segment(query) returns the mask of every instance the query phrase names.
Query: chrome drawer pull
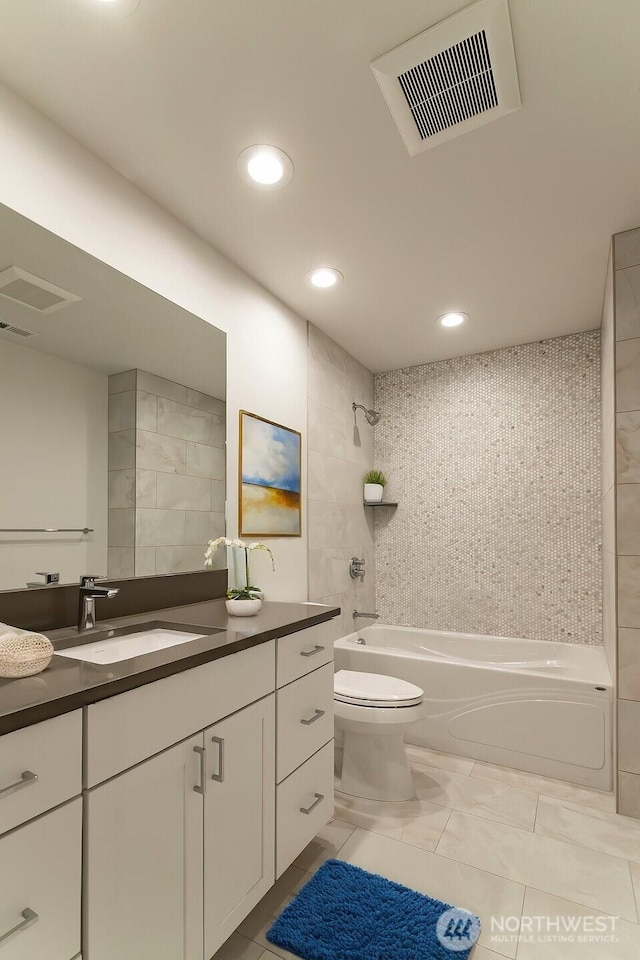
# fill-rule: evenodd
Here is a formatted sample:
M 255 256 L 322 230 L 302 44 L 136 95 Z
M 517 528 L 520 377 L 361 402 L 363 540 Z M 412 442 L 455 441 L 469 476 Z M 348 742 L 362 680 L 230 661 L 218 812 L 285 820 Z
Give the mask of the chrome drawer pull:
M 325 799 L 325 795 L 314 793 L 315 799 L 313 803 L 307 808 L 303 807 L 300 807 L 300 812 L 306 815 L 308 815 Z
M 21 913 L 23 920 L 14 927 L 4 934 L 0 936 L 0 944 L 7 941 L 13 936 L 24 931 L 39 920 L 39 915 L 27 907 Z
M 200 783 L 193 787 L 194 792 L 204 795 L 206 791 L 206 775 L 205 768 L 206 748 L 199 746 L 194 746 L 193 751 L 199 755 L 200 761 Z
M 211 779 L 220 783 L 224 782 L 224 772 L 225 742 L 223 738 L 214 736 L 211 741 L 218 746 L 219 750 L 218 760 L 219 758 L 218 770 L 218 774 L 212 774 Z
M 313 649 L 309 651 L 300 651 L 300 655 L 304 657 L 310 657 L 315 655 L 325 650 L 325 647 L 320 645 L 315 645 Z
M 314 715 L 309 719 L 301 719 L 300 723 L 304 725 L 310 725 L 314 723 L 326 714 L 324 710 L 316 709 Z
M 1 789 L 0 790 L 0 797 L 27 785 L 38 781 L 38 775 L 28 770 L 21 773 L 21 779 Z

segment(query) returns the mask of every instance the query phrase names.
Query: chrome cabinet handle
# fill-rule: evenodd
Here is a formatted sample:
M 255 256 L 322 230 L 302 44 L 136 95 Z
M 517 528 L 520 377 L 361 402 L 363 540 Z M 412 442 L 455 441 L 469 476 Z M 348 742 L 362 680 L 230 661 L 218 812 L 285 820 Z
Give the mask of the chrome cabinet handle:
M 311 725 L 325 715 L 325 710 L 316 709 L 314 715 L 309 719 L 301 719 L 300 723 L 304 725 Z
M 325 647 L 320 645 L 315 645 L 313 649 L 309 651 L 300 651 L 300 655 L 304 657 L 310 657 L 315 655 L 323 651 L 324 651 Z
M 29 784 L 38 781 L 38 775 L 28 770 L 21 773 L 21 779 L 1 789 L 0 790 L 0 797 L 1 797 Z
M 225 742 L 223 738 L 214 736 L 211 741 L 219 747 L 218 758 L 218 774 L 212 774 L 211 779 L 220 783 L 224 782 L 224 769 L 225 747 Z
M 306 815 L 308 815 L 325 799 L 325 795 L 314 793 L 315 800 L 308 808 L 300 807 L 300 812 Z
M 206 775 L 205 770 L 206 748 L 199 746 L 194 746 L 193 751 L 198 754 L 200 759 L 200 783 L 193 788 L 194 792 L 204 795 L 206 791 Z
M 39 915 L 29 908 L 27 907 L 21 913 L 23 920 L 7 932 L 0 936 L 0 945 L 16 934 L 23 932 L 39 920 Z

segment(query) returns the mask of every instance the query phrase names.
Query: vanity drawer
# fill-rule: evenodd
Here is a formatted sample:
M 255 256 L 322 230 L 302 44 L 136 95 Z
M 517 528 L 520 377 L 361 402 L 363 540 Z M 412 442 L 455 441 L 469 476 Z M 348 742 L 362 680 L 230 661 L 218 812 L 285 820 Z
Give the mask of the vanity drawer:
M 333 815 L 334 763 L 333 740 L 306 762 L 277 787 L 276 868 L 277 878 L 282 874 Z
M 80 709 L 71 713 L 10 733 L 0 737 L 0 835 L 80 793 L 82 788 L 82 715 Z
M 0 954 L 3 960 L 66 960 L 77 955 L 81 945 L 81 871 L 82 849 L 82 799 L 77 799 L 0 839 Z M 17 926 L 15 933 L 7 941 L 1 939 Z
M 149 684 L 87 707 L 85 785 L 90 788 L 146 759 L 271 693 L 275 690 L 275 642 L 273 640 Z
M 335 621 L 331 620 L 281 638 L 277 639 L 277 663 L 276 674 L 278 687 L 283 686 L 316 669 L 326 663 L 333 661 L 335 639 L 337 639 L 337 626 Z
M 334 733 L 333 704 L 333 664 L 329 663 L 302 678 L 278 690 L 277 697 L 277 783 L 283 780 L 332 738 Z

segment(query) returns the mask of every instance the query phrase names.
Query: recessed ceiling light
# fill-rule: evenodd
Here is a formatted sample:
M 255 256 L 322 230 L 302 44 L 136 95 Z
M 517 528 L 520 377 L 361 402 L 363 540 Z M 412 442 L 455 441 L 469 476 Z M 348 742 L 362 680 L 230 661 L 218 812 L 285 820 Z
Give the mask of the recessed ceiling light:
M 263 189 L 274 189 L 282 187 L 290 181 L 293 175 L 293 165 L 291 160 L 281 149 L 265 144 L 259 144 L 248 147 L 240 153 L 238 160 L 238 167 L 243 178 L 256 187 Z
M 452 312 L 441 315 L 437 318 L 436 322 L 442 326 L 447 328 L 456 327 L 465 322 L 465 320 L 469 319 L 468 314 L 459 312 Z
M 344 278 L 342 273 L 333 267 L 317 267 L 306 274 L 306 280 L 308 284 L 316 288 L 323 289 L 330 288 L 341 282 Z

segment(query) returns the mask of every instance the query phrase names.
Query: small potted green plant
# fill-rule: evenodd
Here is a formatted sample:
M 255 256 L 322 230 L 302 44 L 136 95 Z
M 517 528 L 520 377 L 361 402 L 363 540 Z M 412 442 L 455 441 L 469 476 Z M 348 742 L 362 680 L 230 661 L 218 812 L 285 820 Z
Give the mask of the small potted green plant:
M 272 552 L 264 543 L 258 542 L 247 544 L 243 540 L 220 537 L 209 542 L 206 549 L 204 562 L 205 568 L 213 565 L 213 555 L 221 545 L 244 550 L 245 585 L 241 587 L 234 587 L 227 590 L 225 605 L 228 613 L 233 616 L 254 616 L 260 611 L 263 602 L 261 589 L 251 585 L 249 558 L 249 552 L 256 550 L 262 550 L 267 552 L 271 559 L 273 569 L 275 570 L 275 564 Z
M 372 503 L 381 502 L 383 497 L 384 488 L 388 482 L 385 475 L 381 470 L 371 470 L 364 476 L 364 501 Z

